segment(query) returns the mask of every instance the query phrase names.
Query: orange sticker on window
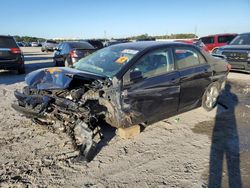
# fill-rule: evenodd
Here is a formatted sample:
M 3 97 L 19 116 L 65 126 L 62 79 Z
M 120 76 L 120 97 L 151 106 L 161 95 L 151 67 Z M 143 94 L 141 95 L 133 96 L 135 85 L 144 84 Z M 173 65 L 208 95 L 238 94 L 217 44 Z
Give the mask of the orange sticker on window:
M 52 67 L 54 68 L 50 68 L 46 69 L 46 71 L 52 74 L 55 72 L 62 72 L 62 70 L 61 69 L 57 67 Z
M 126 56 L 121 56 L 123 57 L 119 57 L 116 61 L 116 62 L 121 64 L 125 63 L 128 59 L 128 57 Z

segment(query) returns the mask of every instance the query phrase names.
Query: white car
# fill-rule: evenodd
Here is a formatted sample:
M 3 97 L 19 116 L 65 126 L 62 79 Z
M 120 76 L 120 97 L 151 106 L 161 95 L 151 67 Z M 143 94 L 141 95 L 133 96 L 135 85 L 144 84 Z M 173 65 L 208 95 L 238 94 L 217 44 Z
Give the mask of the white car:
M 38 42 L 32 42 L 31 45 L 33 47 L 38 47 L 39 46 Z

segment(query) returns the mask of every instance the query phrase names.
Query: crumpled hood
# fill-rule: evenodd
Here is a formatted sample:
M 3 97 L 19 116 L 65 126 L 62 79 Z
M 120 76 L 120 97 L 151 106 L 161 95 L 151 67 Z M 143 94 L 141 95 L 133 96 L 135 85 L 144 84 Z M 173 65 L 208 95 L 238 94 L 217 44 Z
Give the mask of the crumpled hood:
M 221 50 L 245 50 L 250 51 L 250 45 L 227 45 L 222 47 L 218 48 Z
M 29 87 L 34 88 L 41 90 L 50 89 L 64 89 L 68 87 L 71 82 L 74 78 L 75 77 L 77 77 L 88 80 L 105 79 L 105 77 L 91 73 L 82 71 L 75 69 L 64 67 L 53 67 L 51 68 L 45 68 L 34 71 L 30 73 L 25 77 L 25 81 Z

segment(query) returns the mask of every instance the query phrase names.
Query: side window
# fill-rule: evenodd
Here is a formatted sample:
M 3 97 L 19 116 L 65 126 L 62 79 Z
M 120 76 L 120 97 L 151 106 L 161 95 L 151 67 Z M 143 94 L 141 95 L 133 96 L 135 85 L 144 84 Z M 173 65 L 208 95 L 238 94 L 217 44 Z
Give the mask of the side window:
M 214 42 L 214 37 L 204 37 L 202 38 L 201 39 L 204 44 L 213 44 Z
M 67 52 L 68 46 L 69 45 L 65 43 L 64 45 L 63 43 L 62 50 L 62 52 L 61 50 L 62 54 L 68 53 Z
M 157 50 L 149 53 L 145 55 L 140 59 L 138 61 L 130 70 L 129 72 L 138 71 L 142 72 L 143 79 L 144 78 L 148 78 L 157 76 L 174 70 L 174 62 L 173 62 L 170 49 L 160 49 L 162 50 Z
M 227 43 L 231 41 L 234 37 L 235 36 L 219 36 L 218 38 L 218 42 L 221 43 Z
M 62 49 L 64 45 L 64 43 L 60 43 L 62 44 L 59 44 L 58 49 L 61 50 L 62 50 Z
M 182 69 L 195 66 L 200 64 L 199 57 L 200 56 L 201 56 L 197 51 L 191 48 L 185 47 L 181 47 L 179 48 L 175 48 L 174 52 L 177 65 L 178 68 L 181 69 Z M 203 59 L 205 62 L 204 58 Z

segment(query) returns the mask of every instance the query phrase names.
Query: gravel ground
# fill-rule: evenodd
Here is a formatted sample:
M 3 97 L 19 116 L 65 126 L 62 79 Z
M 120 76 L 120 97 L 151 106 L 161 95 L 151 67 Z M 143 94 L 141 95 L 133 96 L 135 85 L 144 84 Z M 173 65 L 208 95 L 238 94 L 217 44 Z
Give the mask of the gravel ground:
M 220 100 L 223 105 L 208 113 L 201 108 L 190 111 L 154 124 L 148 127 L 139 135 L 132 139 L 124 140 L 115 135 L 115 130 L 107 127 L 107 142 L 102 148 L 92 162 L 88 163 L 81 162 L 77 157 L 78 153 L 72 148 L 71 141 L 64 133 L 53 133 L 45 127 L 37 125 L 14 111 L 10 106 L 14 99 L 13 91 L 24 86 L 24 75 L 17 75 L 12 72 L 0 71 L 0 187 L 181 187 L 186 188 L 207 187 L 222 183 L 222 187 L 228 187 L 228 182 L 235 187 L 250 187 L 249 175 L 250 171 L 250 141 L 249 137 L 250 131 L 250 112 L 250 75 L 239 73 L 230 73 L 229 80 L 231 91 L 224 92 Z M 27 72 L 44 67 L 53 66 L 52 54 L 41 53 L 39 48 L 29 48 L 22 48 L 25 53 Z

